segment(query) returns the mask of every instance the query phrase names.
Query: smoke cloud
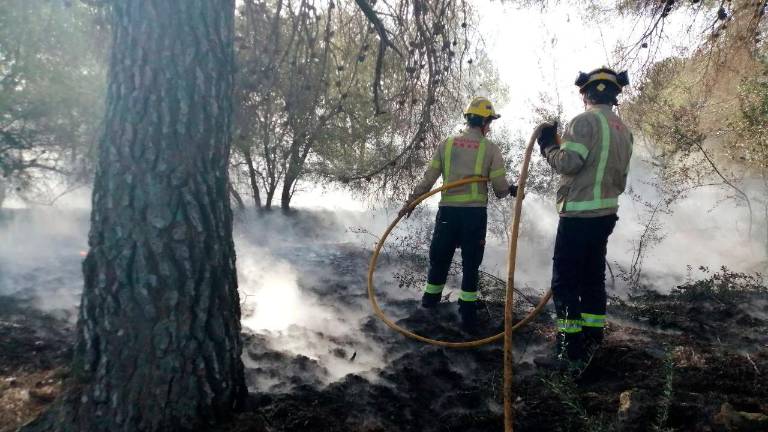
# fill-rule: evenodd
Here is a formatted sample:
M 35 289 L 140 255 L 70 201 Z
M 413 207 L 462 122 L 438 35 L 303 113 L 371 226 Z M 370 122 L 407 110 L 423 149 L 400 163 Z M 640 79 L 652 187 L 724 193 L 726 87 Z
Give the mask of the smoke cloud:
M 75 309 L 79 303 L 82 286 L 82 276 L 80 264 L 87 247 L 88 214 L 82 210 L 68 209 L 42 208 L 38 209 L 0 209 L 0 295 L 17 297 L 31 302 L 40 309 L 61 314 L 73 321 L 76 317 Z
M 392 352 L 388 341 L 400 337 L 382 326 L 372 315 L 367 297 L 365 278 L 373 244 L 396 214 L 394 207 L 368 210 L 329 208 L 306 208 L 288 217 L 276 212 L 264 215 L 242 214 L 237 217 L 235 232 L 238 274 L 246 340 L 245 362 L 250 367 L 249 384 L 253 390 L 289 391 L 291 386 L 302 383 L 326 385 L 354 372 L 375 379 L 378 371 L 404 351 Z M 0 294 L 26 299 L 41 309 L 63 314 L 74 321 L 82 287 L 81 260 L 87 246 L 88 214 L 87 201 L 80 198 L 51 207 L 4 209 L 0 211 Z M 756 271 L 765 268 L 765 221 L 757 218 L 751 239 L 746 232 L 746 210 L 725 200 L 729 191 L 714 187 L 699 189 L 673 205 L 671 213 L 658 215 L 658 241 L 649 246 L 643 265 L 643 285 L 665 292 L 689 278 L 688 266 L 708 266 L 714 269 L 724 265 L 736 271 Z M 558 220 L 551 197 L 527 196 L 518 255 L 517 285 L 541 292 L 549 286 L 553 242 Z M 616 295 L 627 292 L 620 273 L 630 268 L 637 243 L 645 229 L 649 211 L 628 195 L 622 197 L 618 226 L 610 240 L 608 257 L 615 277 L 608 280 L 609 289 Z M 375 278 L 380 302 L 387 313 L 398 319 L 417 314 L 420 285 L 401 289 L 394 277 L 401 265 L 390 255 L 383 257 Z M 418 232 L 422 243 L 416 248 L 426 256 L 437 199 L 432 200 L 394 231 L 392 238 Z M 662 198 L 651 184 L 654 170 L 639 157 L 634 158 L 630 176 L 631 189 L 649 203 Z M 483 270 L 504 278 L 506 273 L 506 238 L 489 235 Z M 509 201 L 504 209 L 497 205 L 489 213 L 501 224 L 508 223 Z M 448 290 L 458 290 L 458 281 L 449 281 Z
M 607 276 L 608 287 L 616 294 L 626 294 L 628 287 L 621 276 L 629 272 L 644 234 L 645 255 L 643 260 L 640 282 L 642 286 L 662 292 L 668 292 L 688 279 L 702 274 L 696 270 L 701 266 L 714 270 L 724 266 L 739 272 L 765 272 L 768 258 L 766 254 L 766 219 L 755 209 L 751 236 L 748 231 L 748 212 L 745 206 L 732 199 L 732 191 L 720 186 L 712 186 L 695 189 L 681 199 L 674 201 L 667 207 L 668 212 L 658 211 L 652 219 L 659 228 L 654 232 L 646 232 L 653 210 L 642 203 L 657 204 L 666 199 L 654 185 L 659 181 L 657 172 L 640 151 L 633 159 L 628 180 L 628 192 L 620 197 L 619 220 L 609 242 L 607 259 L 615 277 Z M 524 201 L 516 280 L 523 286 L 529 286 L 544 291 L 549 285 L 551 274 L 551 260 L 558 220 L 553 197 L 528 195 Z M 484 264 L 488 269 L 502 275 L 506 268 L 506 238 L 490 238 Z M 764 186 L 756 182 L 746 182 L 744 188 L 749 196 L 765 195 Z M 510 211 L 507 205 L 504 211 L 489 211 L 493 217 L 505 219 L 502 223 L 508 223 Z

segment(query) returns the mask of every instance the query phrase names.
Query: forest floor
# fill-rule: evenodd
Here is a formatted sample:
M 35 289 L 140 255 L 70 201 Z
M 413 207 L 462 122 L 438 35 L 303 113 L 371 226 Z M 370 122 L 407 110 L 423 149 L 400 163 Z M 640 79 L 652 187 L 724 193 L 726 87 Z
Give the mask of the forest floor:
M 581 378 L 574 379 L 536 369 L 531 360 L 534 355 L 549 352 L 553 337 L 550 317 L 540 318 L 516 336 L 515 393 L 516 431 L 671 431 L 767 431 L 768 425 L 768 297 L 766 289 L 747 276 L 723 272 L 710 279 L 681 286 L 668 295 L 648 293 L 610 303 L 610 322 L 605 343 Z M 498 344 L 472 350 L 450 350 L 417 344 L 393 333 L 372 316 L 362 320 L 359 331 L 383 348 L 388 360 L 381 368 L 365 373 L 348 375 L 329 384 L 321 381 L 323 365 L 306 356 L 270 349 L 264 335 L 244 333 L 247 363 L 261 366 L 248 368 L 249 385 L 267 376 L 276 384 L 251 395 L 248 410 L 226 424 L 209 428 L 218 431 L 502 431 L 502 347 Z M 0 299 L 0 432 L 12 431 L 44 409 L 59 393 L 71 352 L 73 326 L 65 319 L 38 311 L 21 301 L 5 298 Z M 420 310 L 415 299 L 398 300 L 411 313 L 399 323 L 430 336 L 456 340 L 466 337 L 457 330 L 454 304 L 443 303 L 435 312 Z M 338 282 L 330 288 L 337 299 L 363 295 Z M 345 361 L 355 362 L 354 346 L 347 350 L 335 348 L 335 354 Z M 499 323 L 485 322 L 487 333 L 493 333 Z
M 501 385 L 503 356 L 501 343 L 470 350 L 450 350 L 414 342 L 392 331 L 370 313 L 364 282 L 370 252 L 365 246 L 338 242 L 338 232 L 307 217 L 294 237 L 301 240 L 286 242 L 284 229 L 255 229 L 258 233 L 280 233 L 274 244 L 253 236 L 250 241 L 268 249 L 269 257 L 248 246 L 242 236 L 238 252 L 238 268 L 261 263 L 253 272 L 260 278 L 265 266 L 278 273 L 296 272 L 297 320 L 287 327 L 256 331 L 249 327 L 248 273 L 240 276 L 245 291 L 243 336 L 247 383 L 252 392 L 246 410 L 227 423 L 207 428 L 214 432 L 263 431 L 353 432 L 392 431 L 502 431 L 503 425 Z M 611 297 L 606 341 L 587 369 L 577 380 L 535 368 L 533 358 L 551 353 L 554 338 L 551 311 L 543 314 L 515 335 L 515 431 L 768 431 L 768 290 L 759 277 L 722 271 L 672 289 L 666 296 L 649 290 L 621 299 Z M 0 296 L 0 432 L 11 432 L 46 408 L 59 393 L 72 355 L 73 330 L 71 306 L 59 313 L 38 310 L 39 301 Z M 415 285 L 413 273 L 396 274 L 405 262 L 413 261 L 420 277 L 423 264 L 394 253 L 384 259 L 377 275 L 380 305 L 400 324 L 422 335 L 455 341 L 473 338 L 459 331 L 455 299 L 429 311 L 419 307 L 418 291 L 398 288 L 398 284 Z M 32 266 L 10 280 L 43 286 L 39 293 L 48 293 L 63 280 L 60 276 L 77 263 L 70 252 L 78 245 L 62 247 L 68 260 L 41 261 L 52 268 L 43 272 Z M 482 334 L 491 335 L 500 331 L 501 299 L 483 294 Z M 312 230 L 327 233 L 325 238 L 305 235 Z M 50 280 L 37 278 L 38 273 L 52 274 Z M 265 303 L 263 291 L 252 297 Z M 294 227 L 303 220 L 291 220 L 287 226 Z M 293 266 L 275 266 L 275 259 Z M 280 284 L 276 293 L 288 295 Z
M 24 301 L 9 297 L 0 297 L 0 432 L 12 431 L 22 424 L 32 419 L 50 404 L 60 392 L 63 379 L 67 376 L 67 368 L 71 355 L 73 329 L 69 321 L 40 311 Z
M 681 286 L 666 295 L 649 292 L 624 300 L 613 299 L 609 308 L 611 318 L 605 343 L 582 375 L 576 379 L 537 369 L 531 360 L 537 355 L 550 353 L 554 337 L 550 316 L 543 316 L 516 335 L 515 426 L 519 431 L 768 431 L 768 291 L 751 276 L 722 271 L 711 278 Z M 297 384 L 285 392 L 253 394 L 249 411 L 216 431 L 499 431 L 503 429 L 501 384 L 503 351 L 500 343 L 473 350 L 449 350 L 405 340 L 372 317 L 362 322 L 361 329 L 390 353 L 388 362 L 374 377 L 350 375 L 327 386 L 303 384 L 301 376 L 318 365 L 300 356 L 280 358 L 283 370 L 300 371 L 291 378 Z M 454 304 L 443 303 L 437 311 L 425 311 L 411 304 L 412 313 L 398 322 L 418 333 L 449 340 L 460 340 L 468 337 L 459 333 Z M 246 336 L 249 356 L 265 365 L 264 358 L 275 355 L 256 348 L 264 345 L 256 336 Z M 493 334 L 499 323 L 485 322 L 486 333 Z M 501 309 L 501 304 L 488 304 L 489 309 Z M 270 373 L 268 368 L 253 373 Z

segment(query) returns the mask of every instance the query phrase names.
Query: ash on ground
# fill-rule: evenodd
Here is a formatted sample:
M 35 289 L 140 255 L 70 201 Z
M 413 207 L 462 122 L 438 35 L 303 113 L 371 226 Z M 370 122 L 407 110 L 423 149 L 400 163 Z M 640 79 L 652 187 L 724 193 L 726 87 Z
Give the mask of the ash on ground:
M 310 244 L 270 243 L 269 239 L 237 244 L 244 317 L 244 360 L 251 394 L 247 410 L 211 431 L 502 431 L 502 346 L 494 344 L 471 350 L 450 350 L 418 343 L 397 334 L 372 315 L 366 292 L 365 276 L 370 252 L 365 247 L 320 236 L 311 238 Z M 536 369 L 531 359 L 550 353 L 554 336 L 550 310 L 515 335 L 515 428 L 522 431 L 661 430 L 696 431 L 768 431 L 768 291 L 758 277 L 723 270 L 708 278 L 673 289 L 668 296 L 650 291 L 610 302 L 606 342 L 581 378 L 574 379 Z M 10 431 L 34 417 L 56 397 L 66 376 L 72 343 L 71 315 L 41 312 L 34 301 L 0 298 L 0 432 Z M 392 273 L 403 263 L 391 258 L 377 273 L 380 303 L 386 312 L 405 328 L 430 337 L 455 341 L 474 338 L 460 331 L 454 296 L 432 311 L 419 308 L 419 290 L 399 289 Z M 483 336 L 501 331 L 499 296 L 485 295 L 482 317 Z M 265 304 L 287 306 L 290 313 L 279 314 L 271 321 L 258 318 Z M 519 303 L 518 319 L 537 299 L 534 292 L 523 292 L 528 299 Z M 269 285 L 258 281 L 265 267 L 279 270 Z

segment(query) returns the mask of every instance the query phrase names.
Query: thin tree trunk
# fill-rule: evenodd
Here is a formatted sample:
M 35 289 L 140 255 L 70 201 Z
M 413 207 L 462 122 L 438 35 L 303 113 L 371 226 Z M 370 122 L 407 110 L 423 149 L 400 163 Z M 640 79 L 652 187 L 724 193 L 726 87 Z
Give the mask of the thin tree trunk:
M 238 209 L 238 210 L 242 211 L 245 210 L 245 204 L 241 196 L 234 186 L 230 183 L 229 186 L 229 191 L 231 196 L 234 200 L 237 205 Z
M 281 193 L 281 209 L 286 212 L 290 210 L 290 202 L 292 198 L 293 187 L 296 177 L 292 175 L 288 175 L 291 173 L 286 173 Z
M 267 210 L 271 210 L 277 185 L 276 184 L 272 184 L 267 191 L 267 195 L 266 199 L 265 208 Z
M 255 206 L 257 209 L 261 209 L 262 205 L 260 195 L 257 179 L 250 148 L 244 148 L 243 152 L 246 162 L 248 169 L 250 183 L 252 191 L 252 194 Z
M 309 139 L 305 137 L 300 137 L 292 143 L 288 165 L 285 173 L 281 195 L 281 209 L 286 212 L 290 210 L 290 204 L 296 184 L 302 173 L 306 159 L 311 148 L 311 142 L 304 142 Z
M 26 430 L 85 431 L 172 431 L 198 429 L 223 418 L 240 407 L 247 393 L 241 356 L 240 319 L 228 184 L 233 76 L 233 34 L 234 0 L 137 0 L 111 3 L 113 38 L 104 133 L 99 146 L 99 158 L 94 187 L 88 254 L 83 264 L 84 285 L 71 378 L 63 395 L 48 412 Z

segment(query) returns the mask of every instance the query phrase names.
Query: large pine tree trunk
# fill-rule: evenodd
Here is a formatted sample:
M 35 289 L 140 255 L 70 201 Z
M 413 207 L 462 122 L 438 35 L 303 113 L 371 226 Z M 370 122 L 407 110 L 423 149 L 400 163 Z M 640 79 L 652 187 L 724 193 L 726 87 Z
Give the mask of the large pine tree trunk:
M 228 196 L 228 167 L 232 105 L 234 0 L 136 0 L 112 2 L 113 49 L 111 55 L 105 126 L 94 187 L 89 251 L 83 266 L 85 283 L 78 325 L 72 381 L 57 406 L 28 429 L 79 431 L 170 431 L 197 428 L 227 416 L 243 402 L 246 391 L 241 354 L 240 315 L 232 234 L 232 216 Z

